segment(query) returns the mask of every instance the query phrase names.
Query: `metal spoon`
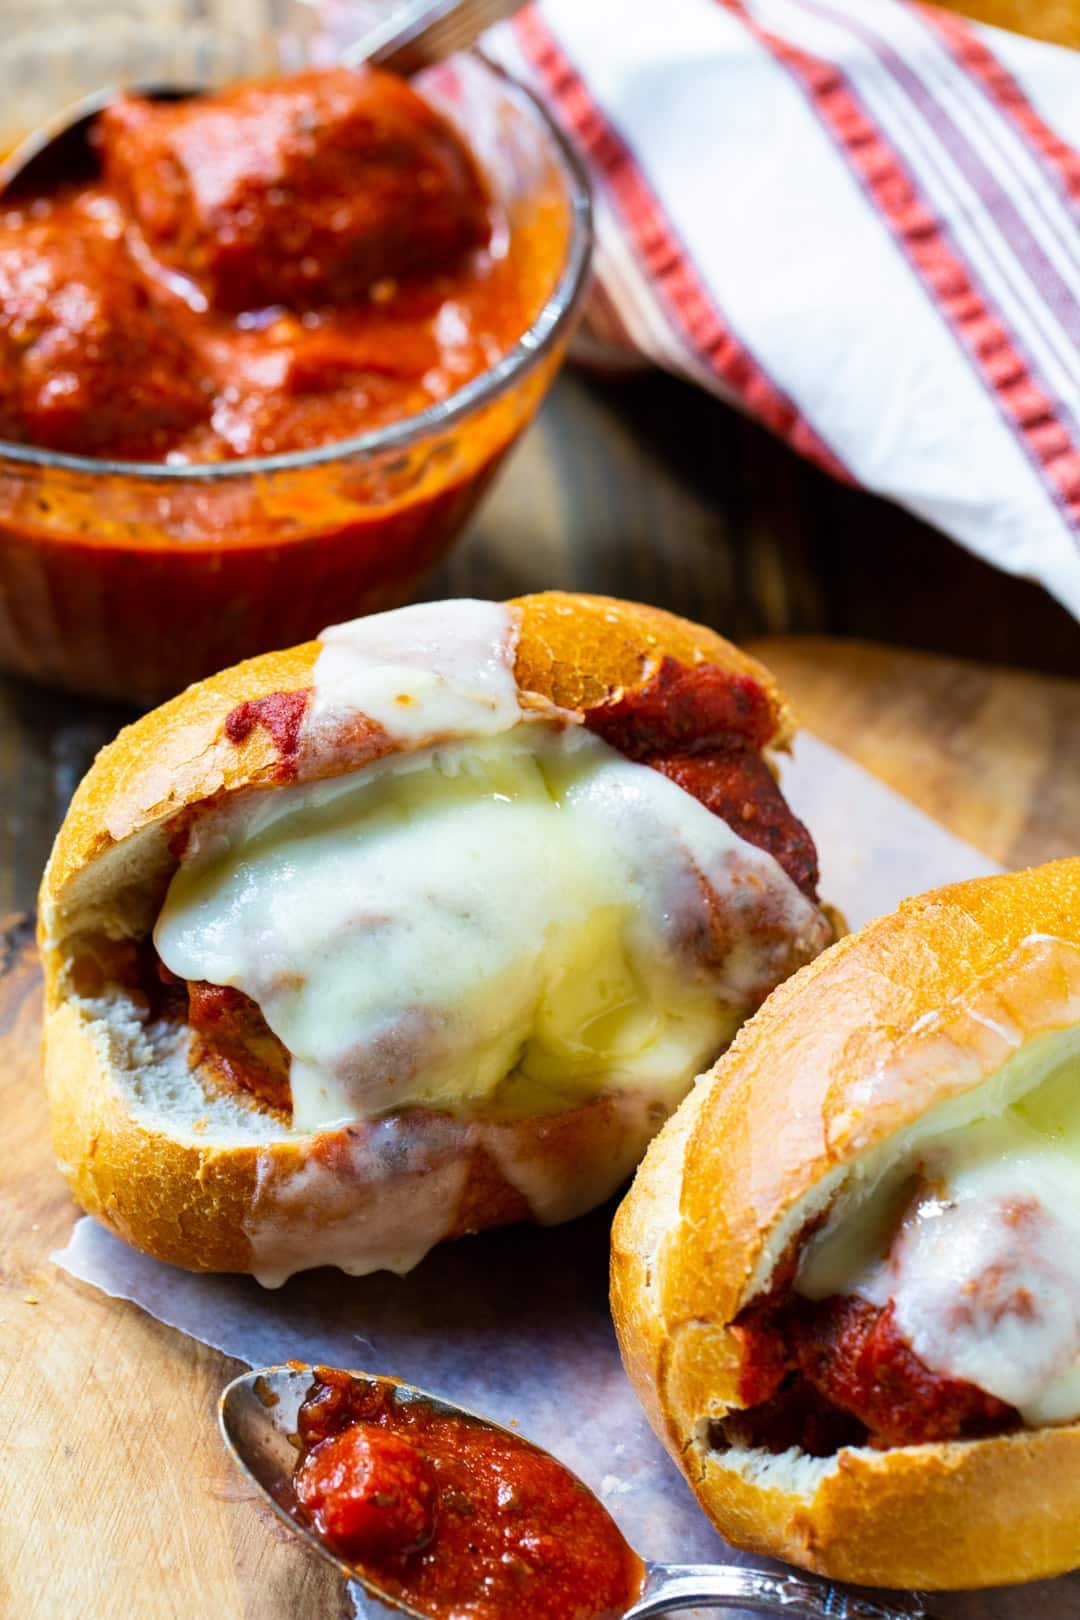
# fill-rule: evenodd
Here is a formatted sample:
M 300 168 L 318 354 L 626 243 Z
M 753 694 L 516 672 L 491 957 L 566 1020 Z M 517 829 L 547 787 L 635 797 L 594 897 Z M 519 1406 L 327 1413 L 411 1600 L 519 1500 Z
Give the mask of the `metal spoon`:
M 300 1363 L 252 1371 L 230 1382 L 219 1400 L 219 1421 L 226 1444 L 243 1472 L 267 1498 L 276 1513 L 315 1553 L 375 1600 L 416 1620 L 431 1620 L 431 1615 L 385 1593 L 368 1574 L 340 1558 L 316 1536 L 295 1499 L 291 1484 L 300 1446 L 297 1437 L 298 1409 L 313 1381 L 313 1369 Z M 645 1562 L 645 1581 L 639 1598 L 625 1613 L 622 1620 L 644 1620 L 690 1607 L 734 1608 L 811 1620 L 932 1620 L 916 1599 L 882 1601 L 849 1592 L 811 1576 L 732 1565 L 679 1566 Z M 503 1434 L 512 1432 L 446 1400 L 397 1381 L 365 1373 L 355 1375 L 386 1385 L 397 1402 L 423 1402 L 440 1414 L 467 1417 Z
M 123 91 L 153 100 L 182 101 L 200 93 L 205 87 L 157 84 L 126 87 L 112 86 L 96 91 L 65 107 L 23 139 L 0 165 L 0 201 L 7 203 L 48 192 L 59 183 L 85 179 L 96 173 L 100 164 L 90 138 L 95 121 L 105 106 Z M 339 64 L 350 67 L 370 62 L 404 74 L 416 72 L 470 46 L 488 27 L 518 11 L 525 0 L 409 0 L 339 56 Z

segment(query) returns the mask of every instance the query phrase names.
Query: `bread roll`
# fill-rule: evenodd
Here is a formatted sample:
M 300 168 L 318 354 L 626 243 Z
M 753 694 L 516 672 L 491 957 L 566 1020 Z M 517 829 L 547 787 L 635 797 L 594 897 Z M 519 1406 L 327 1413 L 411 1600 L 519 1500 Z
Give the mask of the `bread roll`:
M 962 883 L 914 899 L 831 948 L 775 991 L 653 1142 L 614 1223 L 612 1302 L 624 1363 L 652 1422 L 719 1531 L 731 1542 L 845 1581 L 898 1587 L 965 1588 L 1049 1577 L 1080 1563 L 1080 857 L 1017 874 Z
M 763 756 L 787 745 L 792 719 L 767 671 L 711 632 L 647 607 L 551 593 L 506 604 L 457 602 L 410 608 L 336 628 L 314 643 L 255 659 L 198 684 L 128 728 L 100 755 L 75 795 L 42 881 L 39 928 L 46 976 L 45 1066 L 57 1158 L 82 1206 L 135 1246 L 190 1269 L 250 1271 L 271 1284 L 306 1266 L 408 1270 L 438 1240 L 517 1220 L 567 1220 L 614 1192 L 692 1081 L 775 984 L 827 944 L 833 928 L 816 899 L 813 842 L 786 808 Z

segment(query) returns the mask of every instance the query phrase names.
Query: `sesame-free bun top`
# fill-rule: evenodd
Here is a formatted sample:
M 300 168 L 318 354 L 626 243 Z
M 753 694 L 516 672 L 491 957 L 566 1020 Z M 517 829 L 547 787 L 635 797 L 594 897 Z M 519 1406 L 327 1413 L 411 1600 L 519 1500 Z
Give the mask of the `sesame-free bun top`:
M 1080 857 L 1023 872 L 961 883 L 916 898 L 837 943 L 775 990 L 653 1142 L 615 1219 L 612 1256 L 612 1305 L 624 1362 L 649 1418 L 715 1524 L 729 1540 L 840 1579 L 890 1586 L 965 1587 L 1020 1581 L 1062 1572 L 1080 1563 L 1080 1425 L 1074 1423 L 980 1439 L 875 1450 L 851 1445 L 824 1459 L 716 1441 L 727 1415 L 738 1411 L 747 1340 L 732 1326 L 742 1310 L 767 1294 L 781 1261 L 810 1234 L 837 1196 L 850 1170 L 948 1099 L 974 1091 L 1028 1044 L 1080 1025 Z
M 149 938 L 180 857 L 186 818 L 228 800 L 356 771 L 397 749 L 394 737 L 359 726 L 310 748 L 289 719 L 303 715 L 323 645 L 319 641 L 254 659 L 199 683 L 126 729 L 99 755 L 75 795 L 42 880 L 39 931 L 46 977 L 45 1063 L 57 1157 L 80 1203 L 135 1246 L 192 1269 L 251 1270 L 273 1282 L 304 1265 L 325 1263 L 370 1270 L 354 1251 L 375 1229 L 405 1270 L 437 1239 L 525 1218 L 563 1219 L 582 1211 L 628 1174 L 665 1114 L 606 1094 L 568 1105 L 562 1113 L 492 1121 L 414 1109 L 398 1122 L 392 1153 L 375 1123 L 304 1134 L 254 1097 L 208 1095 L 190 1067 L 183 1033 L 158 1033 L 127 991 L 110 981 L 110 951 Z M 720 669 L 755 682 L 764 695 L 769 749 L 786 746 L 792 717 L 767 670 L 714 633 L 658 610 L 605 598 L 549 593 L 508 603 L 515 624 L 513 675 L 522 703 L 585 712 L 646 684 L 665 660 Z M 791 937 L 788 972 L 828 941 L 830 926 L 818 908 L 790 886 L 808 937 Z
M 146 829 L 163 826 L 184 809 L 242 789 L 275 783 L 279 776 L 282 753 L 269 730 L 255 724 L 239 743 L 229 739 L 225 722 L 240 706 L 279 693 L 301 692 L 311 687 L 321 646 L 318 640 L 253 658 L 203 680 L 127 727 L 100 753 L 76 790 L 45 870 L 39 898 L 42 942 L 47 949 L 70 926 L 79 926 L 78 910 L 88 869 Z M 767 694 L 775 729 L 769 746 L 785 749 L 793 731 L 792 715 L 769 670 L 711 630 L 653 607 L 602 597 L 550 591 L 515 599 L 508 605 L 520 611 L 514 671 L 519 689 L 569 710 L 587 709 L 643 682 L 662 657 L 691 665 L 706 663 L 756 680 Z M 299 782 L 356 768 L 357 759 L 344 750 L 332 756 L 315 753 L 298 756 L 289 780 Z

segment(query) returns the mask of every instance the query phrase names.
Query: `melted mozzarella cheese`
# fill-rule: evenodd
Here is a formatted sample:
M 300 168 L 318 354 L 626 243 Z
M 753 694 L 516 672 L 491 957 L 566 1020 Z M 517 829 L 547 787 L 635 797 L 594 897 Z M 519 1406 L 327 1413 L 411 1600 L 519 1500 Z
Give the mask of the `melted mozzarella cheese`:
M 460 601 L 404 609 L 324 631 L 302 743 L 306 757 L 350 774 L 235 796 L 197 821 L 154 931 L 160 956 L 179 977 L 238 987 L 252 997 L 289 1052 L 294 1114 L 288 1135 L 345 1123 L 331 1155 L 308 1154 L 284 1179 L 267 1154 L 247 1228 L 257 1275 L 271 1283 L 313 1264 L 406 1270 L 457 1223 L 468 1166 L 476 1153 L 493 1163 L 541 1222 L 568 1220 L 610 1195 L 631 1171 L 660 1124 L 767 991 L 829 943 L 829 924 L 769 855 L 748 844 L 672 782 L 614 752 L 567 713 L 516 687 L 517 611 L 495 603 Z M 556 1131 L 521 1134 L 516 1120 L 548 1110 L 562 1114 L 601 1097 L 598 1107 L 578 1110 L 570 1143 Z M 394 751 L 355 769 L 356 715 L 381 727 Z
M 894 1301 L 896 1325 L 925 1364 L 940 1374 L 972 1383 L 1018 1409 L 1029 1425 L 1070 1421 L 1080 1415 L 1080 1026 L 1032 1041 L 976 1091 L 933 1109 L 897 1144 L 879 1150 L 862 1169 L 860 1189 L 847 1196 L 804 1252 L 795 1287 L 811 1299 L 852 1292 L 881 1305 Z
M 384 728 L 401 745 L 437 736 L 480 735 L 505 731 L 521 717 L 513 665 L 518 623 L 514 610 L 504 604 L 472 599 L 414 605 L 323 630 L 309 724 L 315 728 L 359 711 Z
M 605 1090 L 630 1088 L 673 1106 L 771 985 L 822 946 L 824 922 L 770 856 L 745 844 L 727 825 L 658 773 L 628 761 L 585 729 L 532 718 L 502 733 L 386 757 L 349 776 L 249 795 L 203 817 L 169 889 L 154 936 L 162 960 L 179 977 L 238 987 L 254 999 L 290 1054 L 295 1124 L 307 1130 L 374 1116 L 411 1104 L 517 1114 L 561 1108 Z
M 656 1106 L 637 1093 L 621 1092 L 603 1100 L 603 1120 L 588 1122 L 579 1114 L 579 1135 L 569 1151 L 559 1132 L 522 1142 L 513 1123 L 402 1111 L 336 1137 L 333 1155 L 301 1157 L 292 1173 L 282 1178 L 272 1152 L 259 1154 L 256 1195 L 245 1226 L 252 1248 L 252 1270 L 263 1286 L 278 1286 L 298 1270 L 329 1263 L 355 1276 L 386 1268 L 404 1275 L 461 1222 L 461 1201 L 475 1153 L 484 1154 L 527 1201 L 533 1218 L 540 1224 L 556 1224 L 584 1213 L 611 1195 L 629 1177 L 661 1123 Z

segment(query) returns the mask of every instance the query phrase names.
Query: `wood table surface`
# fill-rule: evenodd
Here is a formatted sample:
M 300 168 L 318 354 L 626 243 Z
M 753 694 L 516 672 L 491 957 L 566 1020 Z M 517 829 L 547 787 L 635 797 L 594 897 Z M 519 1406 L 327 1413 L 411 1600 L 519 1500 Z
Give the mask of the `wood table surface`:
M 1080 786 L 1080 682 L 805 631 L 830 628 L 939 644 L 951 617 L 936 598 L 923 618 L 898 601 L 859 591 L 852 572 L 858 524 L 895 535 L 898 519 L 880 503 L 834 488 L 722 409 L 656 379 L 621 389 L 567 379 L 433 590 L 498 595 L 551 584 L 637 595 L 686 611 L 747 639 L 767 628 L 803 632 L 758 640 L 754 649 L 774 666 L 807 724 L 991 856 L 1015 866 L 1075 850 Z M 0 1186 L 0 1616 L 90 1620 L 294 1620 L 342 1613 L 342 1593 L 237 1482 L 213 1429 L 214 1400 L 235 1364 L 66 1277 L 47 1258 L 69 1233 L 76 1212 L 50 1159 L 37 1061 L 39 994 L 27 923 L 15 921 L 3 935 L 0 987 L 0 1073 L 6 1130 Z M 52 833 L 92 752 L 127 718 L 121 709 L 0 682 L 0 915 L 28 912 Z M 1032 587 L 1017 586 L 973 565 L 965 589 L 1003 606 L 997 641 L 987 606 L 978 648 L 1001 661 L 1039 642 L 1046 663 L 1069 667 L 1075 626 Z M 839 510 L 848 512 L 853 543 L 830 562 L 827 545 Z M 942 573 L 967 562 L 940 537 L 922 536 Z M 953 601 L 959 651 L 973 651 L 972 615 Z

